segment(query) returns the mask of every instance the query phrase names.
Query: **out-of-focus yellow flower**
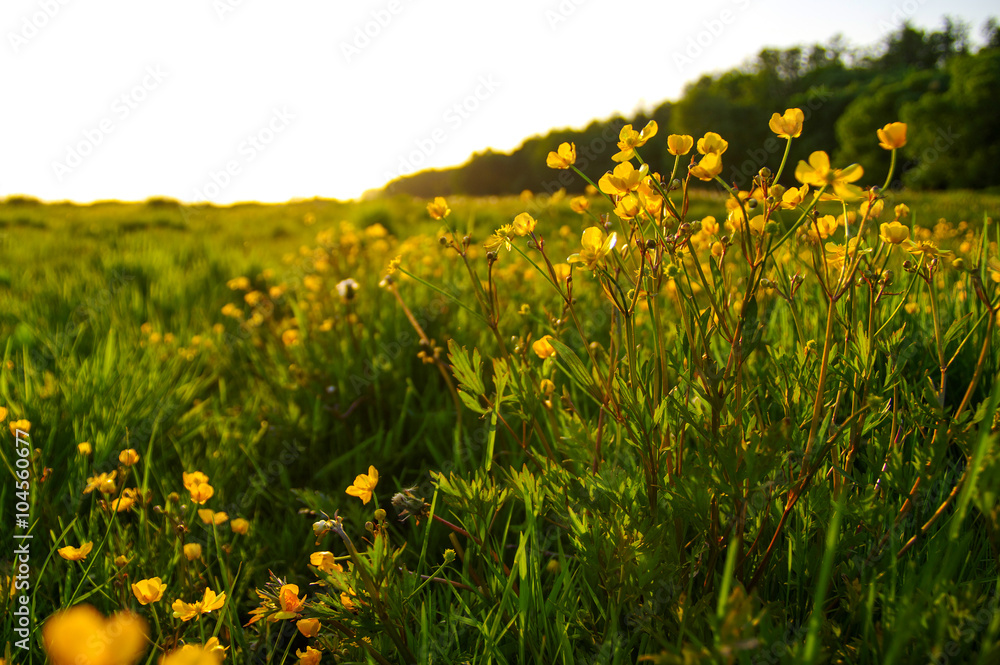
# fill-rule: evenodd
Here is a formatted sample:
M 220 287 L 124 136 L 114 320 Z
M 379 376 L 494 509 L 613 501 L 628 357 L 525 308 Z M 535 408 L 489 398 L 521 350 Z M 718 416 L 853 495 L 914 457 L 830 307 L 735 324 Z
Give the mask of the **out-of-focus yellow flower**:
M 899 122 L 894 122 L 884 126 L 882 129 L 877 130 L 877 135 L 880 147 L 887 150 L 893 150 L 903 147 L 906 143 L 906 138 L 907 124 Z
M 86 486 L 83 491 L 84 494 L 88 494 L 95 490 L 105 494 L 113 494 L 116 490 L 115 479 L 117 475 L 117 470 L 107 473 L 101 473 L 96 476 L 88 477 Z
M 124 555 L 120 555 L 115 558 L 115 565 L 120 568 L 125 567 L 130 562 L 128 558 Z
M 231 279 L 227 282 L 227 286 L 232 290 L 248 290 L 252 287 L 250 281 L 246 276 L 242 276 Z
M 909 314 L 916 314 L 919 310 L 919 305 L 915 302 L 909 302 L 904 305 L 904 310 Z
M 361 474 L 357 475 L 354 483 L 345 490 L 347 494 L 361 498 L 364 504 L 367 504 L 371 499 L 375 488 L 378 482 L 379 476 L 377 469 L 370 464 L 368 474 Z
M 92 445 L 88 442 L 82 442 L 77 445 L 78 454 L 84 455 L 88 455 L 92 454 Z
M 182 481 L 185 488 L 189 490 L 198 486 L 209 482 L 209 477 L 201 471 L 196 471 L 194 472 L 182 472 Z
M 910 236 L 910 229 L 897 221 L 880 224 L 880 237 L 884 242 L 899 245 L 908 240 Z
M 214 494 L 214 489 L 209 483 L 202 483 L 190 489 L 191 499 L 197 504 L 202 505 L 208 501 Z
M 713 154 L 720 157 L 728 148 L 728 142 L 720 137 L 720 135 L 714 132 L 707 132 L 704 137 L 698 140 L 697 145 L 697 149 L 700 154 L 705 155 Z
M 515 217 L 512 224 L 514 232 L 519 236 L 523 236 L 533 232 L 537 222 L 528 212 L 522 212 Z
M 546 163 L 549 168 L 558 169 L 567 169 L 575 163 L 576 159 L 576 152 L 575 143 L 564 143 L 559 145 L 557 151 L 548 153 Z
M 319 665 L 321 658 L 321 652 L 311 647 L 306 647 L 305 651 L 296 649 L 296 655 L 299 659 L 296 665 Z
M 183 551 L 184 555 L 190 562 L 201 558 L 202 554 L 202 546 L 198 543 L 188 543 L 183 546 Z
M 801 134 L 804 118 L 803 110 L 797 108 L 786 109 L 783 115 L 776 113 L 773 114 L 769 122 L 770 129 L 781 138 L 791 139 L 799 137 Z
M 232 318 L 241 318 L 243 313 L 242 310 L 231 303 L 228 303 L 222 307 L 221 312 L 224 316 Z M 149 337 L 150 343 L 154 344 L 160 342 L 160 337 L 158 333 L 155 333 Z
M 1000 284 L 1000 260 L 996 257 L 991 257 L 986 264 L 992 280 L 993 281 Z
M 119 462 L 125 466 L 134 466 L 139 460 L 139 454 L 133 449 L 125 449 L 119 453 Z
M 283 344 L 287 347 L 292 347 L 299 344 L 299 331 L 296 329 L 288 329 L 283 332 L 281 337 Z
M 910 215 L 910 211 L 909 207 L 905 204 L 898 204 L 894 209 L 894 213 L 897 220 L 905 219 Z
M 884 199 L 878 199 L 872 204 L 867 200 L 863 201 L 859 206 L 859 210 L 862 216 L 867 216 L 868 219 L 877 219 L 882 213 L 884 206 Z
M 641 132 L 636 132 L 631 124 L 627 124 L 620 130 L 618 146 L 619 152 L 612 156 L 612 160 L 618 162 L 624 162 L 632 159 L 635 155 L 635 149 L 641 147 L 658 132 L 658 127 L 656 121 L 650 120 Z
M 448 206 L 445 198 L 439 196 L 427 205 L 427 210 L 431 217 L 436 220 L 441 220 L 448 216 L 451 211 Z
M 79 561 L 84 560 L 93 548 L 93 542 L 87 542 L 82 544 L 79 548 L 72 546 L 66 546 L 58 549 L 57 553 L 64 559 L 72 561 Z
M 132 612 L 120 612 L 106 618 L 91 605 L 82 604 L 57 613 L 45 621 L 42 630 L 43 644 L 51 665 L 132 665 L 138 661 L 147 648 L 148 625 L 144 619 Z M 114 639 L 100 639 L 107 636 L 114 636 Z
M 584 231 L 582 237 L 582 247 L 581 251 L 567 258 L 568 263 L 582 262 L 589 270 L 593 270 L 604 261 L 606 257 L 614 248 L 617 242 L 617 235 L 613 232 L 606 236 L 604 230 L 599 227 L 593 226 Z
M 176 599 L 172 605 L 173 612 L 173 616 L 180 619 L 185 622 L 199 617 L 203 614 L 222 608 L 225 603 L 226 597 L 225 592 L 217 595 L 214 591 L 206 587 L 202 600 L 191 603 L 187 603 L 180 599 Z
M 160 601 L 166 586 L 158 576 L 153 578 L 144 579 L 132 584 L 131 587 L 134 595 L 141 605 L 146 605 Z
M 309 638 L 315 637 L 319 632 L 321 625 L 319 620 L 314 618 L 297 620 L 296 626 L 299 631 L 304 637 Z
M 859 251 L 857 248 L 859 238 L 855 237 L 849 240 L 846 247 L 842 245 L 833 243 L 827 243 L 825 247 L 827 255 L 827 263 L 830 268 L 836 270 L 840 270 L 844 265 L 846 260 L 853 260 L 858 253 L 868 253 L 872 251 L 870 247 Z
M 942 258 L 951 256 L 952 252 L 939 249 L 935 243 L 927 240 L 921 240 L 916 243 L 912 241 L 907 241 L 907 251 L 912 254 L 921 255 L 927 258 L 942 257 Z
M 590 200 L 585 196 L 578 196 L 570 200 L 570 209 L 574 212 L 582 214 L 586 212 L 590 207 Z
M 8 412 L 7 408 L 5 407 L 0 406 L 0 422 L 1 422 L 6 419 Z
M 831 169 L 828 155 L 822 151 L 816 151 L 810 155 L 808 163 L 800 160 L 795 171 L 795 177 L 799 182 L 817 187 L 832 186 L 836 196 L 844 200 L 851 200 L 861 197 L 861 189 L 851 184 L 863 176 L 863 169 L 858 163 L 842 169 Z
M 642 165 L 638 170 L 629 162 L 625 162 L 615 167 L 611 173 L 607 173 L 600 178 L 598 184 L 599 190 L 611 196 L 622 196 L 636 190 L 644 177 L 648 174 L 648 165 Z
M 685 155 L 690 152 L 694 144 L 694 140 L 692 136 L 688 135 L 683 135 L 673 134 L 668 136 L 667 141 L 668 152 L 675 156 L 680 156 Z
M 206 524 L 210 524 L 219 525 L 224 523 L 229 520 L 227 513 L 221 511 L 219 512 L 212 511 L 211 509 L 199 509 L 197 512 L 201 520 Z
M 237 534 L 242 535 L 247 535 L 249 530 L 250 525 L 249 521 L 244 518 L 237 518 L 230 522 L 232 531 Z
M 29 433 L 31 428 L 31 422 L 25 419 L 19 419 L 21 420 L 16 420 L 9 423 L 9 428 L 12 436 L 17 437 L 17 431 L 20 430 L 25 433 Z
M 259 304 L 265 300 L 265 295 L 260 291 L 255 290 L 249 292 L 244 295 L 244 300 L 247 305 L 251 307 L 255 307 Z
M 322 277 L 315 275 L 308 275 L 303 278 L 303 284 L 309 292 L 317 293 L 323 289 L 323 282 Z
M 532 343 L 532 349 L 539 358 L 545 359 L 556 355 L 556 351 L 549 341 L 553 337 L 550 335 L 546 335 Z
M 272 620 L 279 620 L 292 618 L 298 614 L 303 609 L 305 596 L 298 598 L 299 588 L 296 584 L 285 584 L 280 588 L 278 596 L 280 607 L 280 611 L 273 615 Z

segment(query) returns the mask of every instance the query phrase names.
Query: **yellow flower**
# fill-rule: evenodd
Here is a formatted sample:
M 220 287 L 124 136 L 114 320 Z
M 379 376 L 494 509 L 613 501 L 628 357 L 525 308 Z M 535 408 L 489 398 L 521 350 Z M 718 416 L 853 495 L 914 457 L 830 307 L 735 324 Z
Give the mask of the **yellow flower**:
M 882 129 L 877 130 L 877 135 L 880 147 L 887 150 L 893 150 L 903 147 L 906 143 L 906 138 L 907 124 L 899 122 L 894 122 L 884 126 Z
M 620 198 L 616 204 L 614 212 L 619 217 L 624 220 L 632 219 L 640 214 L 643 209 L 640 199 L 635 193 L 628 193 Z
M 782 195 L 781 209 L 793 209 L 801 205 L 808 195 L 809 191 L 809 185 L 805 184 L 798 188 L 792 187 L 788 188 Z
M 431 217 L 436 220 L 445 219 L 451 212 L 444 197 L 435 197 L 434 201 L 427 204 L 427 210 Z
M 30 421 L 23 419 L 16 420 L 9 423 L 9 428 L 12 436 L 17 437 L 17 431 L 20 430 L 25 433 L 30 433 L 31 425 Z
M 99 490 L 102 494 L 112 494 L 116 492 L 116 488 L 115 479 L 117 474 L 117 470 L 107 473 L 103 473 L 88 478 L 87 485 L 82 493 L 87 494 L 95 490 Z
M 248 290 L 252 287 L 249 279 L 244 276 L 241 276 L 236 278 L 232 279 L 227 282 L 227 286 L 232 290 Z
M 200 505 L 202 505 L 208 501 L 214 494 L 214 488 L 207 483 L 202 483 L 190 489 L 192 501 Z
M 938 257 L 936 256 L 946 257 L 952 254 L 950 251 L 940 250 L 932 241 L 922 240 L 916 243 L 907 240 L 907 251 L 912 254 L 921 255 L 928 258 Z
M 229 520 L 227 513 L 221 511 L 219 512 L 215 512 L 210 509 L 199 509 L 197 512 L 201 520 L 206 524 L 210 524 L 219 525 L 224 523 Z
M 299 331 L 295 329 L 288 329 L 282 333 L 282 342 L 286 347 L 290 347 L 295 346 L 299 344 Z
M 78 454 L 85 455 L 90 455 L 92 452 L 92 445 L 88 442 L 82 442 L 77 445 Z
M 648 165 L 642 165 L 638 170 L 628 161 L 615 167 L 613 171 L 602 176 L 597 184 L 601 191 L 611 196 L 622 196 L 636 190 L 648 172 Z
M 169 653 L 160 661 L 158 665 L 222 665 L 224 657 L 225 648 L 220 645 L 217 638 L 213 637 L 204 645 L 187 644 Z
M 822 151 L 816 151 L 810 155 L 808 163 L 800 160 L 795 171 L 795 177 L 799 182 L 817 187 L 828 185 L 832 186 L 836 196 L 846 200 L 858 198 L 862 195 L 859 187 L 849 184 L 863 177 L 863 169 L 858 163 L 842 169 L 831 169 L 828 155 Z
M 302 619 L 296 622 L 296 626 L 299 631 L 304 637 L 309 638 L 315 637 L 319 632 L 321 626 L 319 620 L 314 618 L 307 619 Z
M 237 518 L 231 521 L 231 528 L 234 533 L 241 535 L 247 535 L 250 525 L 249 521 L 244 518 Z
M 575 163 L 576 159 L 576 152 L 575 143 L 564 143 L 560 144 L 556 152 L 549 152 L 546 161 L 548 167 L 555 169 L 567 169 Z
M 357 612 L 357 606 L 354 602 L 349 594 L 343 591 L 340 595 L 340 600 L 345 609 L 352 612 Z
M 135 501 L 135 491 L 126 489 L 122 496 L 111 502 L 110 507 L 116 512 L 122 512 L 131 508 Z
M 196 543 L 188 543 L 183 546 L 183 552 L 185 556 L 189 561 L 193 561 L 202 557 L 202 548 L 200 544 Z
M 308 275 L 303 278 L 303 284 L 306 288 L 308 290 L 314 293 L 319 292 L 323 287 L 323 281 L 321 277 L 317 275 Z
M 908 240 L 910 236 L 910 229 L 897 221 L 889 223 L 884 223 L 880 225 L 880 237 L 884 242 L 899 245 Z
M 582 214 L 590 208 L 590 202 L 588 198 L 584 196 L 578 196 L 571 199 L 570 204 L 571 211 Z
M 705 154 L 696 166 L 690 168 L 689 172 L 696 177 L 704 181 L 711 181 L 722 172 L 722 163 L 720 153 L 709 152 Z M 698 142 L 700 147 L 701 141 Z
M 311 647 L 307 647 L 305 651 L 296 649 L 296 655 L 299 659 L 296 665 L 319 665 L 321 657 L 321 652 Z
M 134 466 L 139 460 L 139 454 L 133 449 L 125 449 L 119 455 L 119 460 L 122 465 L 127 466 Z
M 556 355 L 556 351 L 549 341 L 553 337 L 550 335 L 546 335 L 532 343 L 532 349 L 539 358 L 545 359 Z
M 514 232 L 519 236 L 523 236 L 533 232 L 536 225 L 536 221 L 528 212 L 523 212 L 516 216 L 512 224 Z
M 225 604 L 226 596 L 225 592 L 217 595 L 214 591 L 206 587 L 202 600 L 191 603 L 187 603 L 177 598 L 172 605 L 173 613 L 174 618 L 180 618 L 185 622 L 198 617 L 204 614 L 221 608 Z
M 798 108 L 792 108 L 785 111 L 784 116 L 774 112 L 769 122 L 769 127 L 780 138 L 790 139 L 799 137 L 801 134 L 804 117 L 802 110 Z
M 8 412 L 7 408 L 5 407 L 0 407 L 0 421 L 2 421 L 6 419 Z
M 346 489 L 347 494 L 361 498 L 365 505 L 371 500 L 373 492 L 378 482 L 379 475 L 375 467 L 370 465 L 367 474 L 358 474 L 353 484 Z
M 651 138 L 657 133 L 658 127 L 656 121 L 650 120 L 641 132 L 636 132 L 631 124 L 625 125 L 620 131 L 618 146 L 620 152 L 612 156 L 612 160 L 618 162 L 624 162 L 629 160 L 635 156 L 635 148 L 641 147 Z
M 129 563 L 129 559 L 124 555 L 120 555 L 115 558 L 115 565 L 121 568 L 125 567 Z
M 995 257 L 991 257 L 987 263 L 987 267 L 990 273 L 991 280 L 997 283 L 1000 283 L 1000 259 Z
M 859 251 L 857 248 L 858 238 L 856 237 L 849 240 L 846 248 L 842 245 L 831 243 L 827 243 L 825 247 L 827 254 L 827 264 L 831 269 L 838 270 L 842 268 L 846 260 L 853 260 L 855 256 Z M 860 254 L 872 252 L 871 248 L 860 250 Z
M 305 594 L 302 598 L 298 598 L 299 587 L 294 584 L 285 584 L 280 588 L 278 596 L 281 610 L 273 615 L 272 619 L 275 620 L 287 619 L 296 616 L 304 607 Z
M 884 199 L 879 199 L 872 204 L 867 200 L 862 202 L 859 208 L 859 210 L 862 216 L 866 216 L 870 219 L 877 219 L 882 213 L 884 206 Z
M 259 304 L 264 301 L 265 297 L 263 293 L 259 291 L 254 290 L 249 292 L 244 295 L 244 300 L 247 305 L 251 307 L 255 307 Z
M 72 561 L 79 561 L 84 560 L 93 548 L 93 542 L 87 542 L 82 544 L 79 548 L 71 546 L 66 546 L 58 549 L 57 552 L 62 558 Z
M 594 226 L 583 231 L 581 251 L 567 258 L 568 263 L 582 262 L 589 270 L 594 270 L 615 247 L 617 240 L 616 232 L 606 236 L 602 228 Z
M 207 484 L 209 481 L 209 477 L 201 471 L 189 472 L 182 472 L 182 476 L 184 487 L 190 491 L 198 486 L 202 484 Z
M 91 605 L 81 604 L 55 614 L 45 621 L 42 630 L 43 644 L 51 665 L 132 665 L 138 661 L 147 648 L 147 622 L 132 612 L 120 612 L 106 618 Z
M 131 587 L 133 593 L 140 604 L 145 605 L 160 601 L 166 586 L 158 576 L 153 578 L 144 579 L 132 584 Z
M 694 144 L 694 140 L 692 136 L 688 135 L 683 135 L 673 134 L 668 136 L 667 143 L 669 153 L 676 156 L 681 156 L 687 154 L 692 148 Z
M 894 209 L 894 213 L 897 220 L 905 219 L 910 214 L 910 210 L 906 204 L 898 204 Z
M 331 574 L 335 571 L 339 572 L 343 572 L 343 567 L 336 563 L 335 555 L 331 552 L 327 551 L 315 552 L 310 555 L 310 564 L 314 566 L 324 573 Z
M 722 139 L 720 135 L 714 132 L 707 132 L 704 137 L 698 140 L 697 145 L 698 152 L 703 155 L 713 154 L 720 157 L 728 148 L 728 142 Z

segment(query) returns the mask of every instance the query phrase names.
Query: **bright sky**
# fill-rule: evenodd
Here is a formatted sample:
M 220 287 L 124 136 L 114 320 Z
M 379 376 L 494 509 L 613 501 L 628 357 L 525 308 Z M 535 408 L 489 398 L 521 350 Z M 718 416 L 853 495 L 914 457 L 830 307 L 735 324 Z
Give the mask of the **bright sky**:
M 944 13 L 972 23 L 974 39 L 995 6 L 987 0 L 840 0 L 836 3 L 742 0 L 688 3 L 630 0 L 379 0 L 359 2 L 333 0 L 1 0 L 0 84 L 6 92 L 0 115 L 0 195 L 22 193 L 48 200 L 140 200 L 159 194 L 190 202 L 283 201 L 297 197 L 353 198 L 399 174 L 458 164 L 485 148 L 510 151 L 531 135 L 653 106 L 679 95 L 685 83 L 704 73 L 731 68 L 765 47 L 825 41 L 840 31 L 852 45 L 872 44 L 908 19 L 923 28 L 939 27 Z

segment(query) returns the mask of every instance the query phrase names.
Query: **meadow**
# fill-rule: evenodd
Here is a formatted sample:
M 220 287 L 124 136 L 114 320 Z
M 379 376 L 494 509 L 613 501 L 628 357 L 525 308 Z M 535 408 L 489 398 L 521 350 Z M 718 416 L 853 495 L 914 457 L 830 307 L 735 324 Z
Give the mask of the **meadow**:
M 185 206 L 164 198 L 140 203 L 44 204 L 19 196 L 0 204 L 0 412 L 3 462 L 2 663 L 108 663 L 523 663 L 992 663 L 999 657 L 1000 458 L 997 446 L 1000 195 L 968 191 L 928 193 L 878 189 L 888 174 L 824 168 L 822 160 L 764 167 L 750 191 L 730 191 L 717 176 L 725 140 L 670 136 L 674 173 L 648 175 L 640 157 L 645 142 L 665 142 L 655 127 L 621 132 L 622 159 L 582 197 L 533 193 L 497 198 L 310 200 L 279 205 Z M 550 168 L 573 170 L 574 147 L 551 145 Z M 792 142 L 795 116 L 785 113 L 774 133 Z M 887 150 L 906 149 L 893 128 L 884 128 Z

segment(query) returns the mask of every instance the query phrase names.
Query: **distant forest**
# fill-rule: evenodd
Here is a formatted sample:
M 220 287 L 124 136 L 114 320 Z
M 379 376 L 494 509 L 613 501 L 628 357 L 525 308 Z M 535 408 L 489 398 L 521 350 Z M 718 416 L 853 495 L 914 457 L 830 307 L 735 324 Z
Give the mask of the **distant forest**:
M 982 27 L 983 43 L 977 50 L 971 45 L 969 25 L 947 18 L 939 30 L 926 32 L 907 23 L 873 47 L 851 49 L 839 35 L 825 44 L 784 49 L 763 49 L 752 61 L 723 73 L 706 75 L 686 86 L 680 100 L 663 102 L 649 114 L 594 121 L 583 130 L 561 129 L 528 139 L 510 154 L 488 150 L 473 155 L 465 165 L 449 169 L 424 171 L 397 179 L 386 185 L 385 193 L 427 197 L 459 194 L 479 196 L 517 194 L 525 190 L 550 193 L 564 187 L 570 192 L 582 191 L 584 184 L 570 172 L 546 168 L 546 155 L 563 141 L 577 144 L 577 166 L 595 181 L 611 167 L 620 128 L 630 122 L 638 131 L 651 119 L 658 123 L 659 135 L 640 152 L 653 172 L 669 173 L 674 159 L 666 150 L 666 135 L 673 133 L 698 137 L 713 130 L 729 141 L 722 177 L 743 187 L 765 163 L 775 168 L 785 147 L 767 127 L 770 115 L 795 106 L 804 110 L 804 134 L 794 142 L 789 160 L 805 159 L 813 150 L 827 150 L 838 167 L 859 161 L 878 180 L 888 169 L 889 153 L 879 148 L 875 132 L 889 122 L 900 121 L 908 124 L 908 143 L 901 151 L 894 187 L 923 189 L 1000 187 L 1000 25 L 992 18 Z

